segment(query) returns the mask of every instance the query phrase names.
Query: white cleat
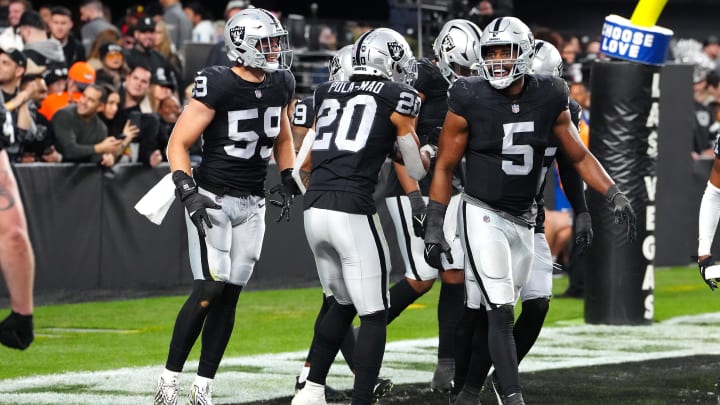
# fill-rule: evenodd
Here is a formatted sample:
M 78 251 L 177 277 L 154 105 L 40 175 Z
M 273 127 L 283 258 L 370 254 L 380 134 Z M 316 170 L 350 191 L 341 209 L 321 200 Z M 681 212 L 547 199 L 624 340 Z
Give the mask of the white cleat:
M 177 405 L 178 401 L 179 387 L 177 380 L 173 380 L 167 381 L 160 377 L 158 382 L 154 399 L 154 405 Z
M 194 384 L 193 385 L 186 399 L 186 405 L 212 405 L 212 384 L 207 384 L 204 388 Z
M 324 390 L 321 391 L 311 390 L 306 387 L 302 389 L 296 393 L 292 400 L 291 405 L 327 405 L 326 398 L 325 400 Z

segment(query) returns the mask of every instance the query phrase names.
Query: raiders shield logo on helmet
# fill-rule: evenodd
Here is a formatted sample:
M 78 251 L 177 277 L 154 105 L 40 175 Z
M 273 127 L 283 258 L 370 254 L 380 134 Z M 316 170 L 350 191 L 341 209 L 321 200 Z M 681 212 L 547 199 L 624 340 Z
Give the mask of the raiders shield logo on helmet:
M 387 44 L 391 59 L 395 61 L 397 61 L 401 60 L 404 55 L 404 50 L 402 46 L 397 42 L 393 41 L 394 42 L 388 42 Z
M 229 31 L 231 39 L 234 45 L 239 46 L 241 45 L 242 41 L 244 38 L 245 31 L 245 27 L 243 26 L 236 26 L 232 28 Z
M 443 39 L 441 45 L 443 50 L 447 52 L 452 51 L 455 47 L 455 45 L 451 35 L 446 35 Z

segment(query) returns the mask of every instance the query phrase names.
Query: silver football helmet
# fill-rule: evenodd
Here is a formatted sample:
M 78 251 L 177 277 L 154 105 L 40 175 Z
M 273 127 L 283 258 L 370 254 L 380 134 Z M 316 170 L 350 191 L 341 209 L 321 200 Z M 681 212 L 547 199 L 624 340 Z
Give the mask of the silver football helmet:
M 563 68 L 563 61 L 559 52 L 555 46 L 548 42 L 543 40 L 535 40 L 534 53 L 531 66 L 531 73 L 537 74 L 550 75 L 557 77 L 561 77 Z
M 529 73 L 534 52 L 534 37 L 528 26 L 516 17 L 499 17 L 490 22 L 483 32 L 480 42 L 480 50 L 482 61 L 480 67 L 480 74 L 494 87 L 498 89 L 504 89 L 524 74 Z M 488 51 L 495 46 L 508 46 L 509 53 L 501 58 L 488 58 Z
M 267 72 L 278 70 L 289 70 L 292 62 L 292 52 L 289 48 L 288 33 L 282 26 L 279 20 L 267 10 L 258 8 L 244 10 L 236 14 L 227 21 L 224 32 L 224 37 L 228 58 L 235 63 L 248 67 L 262 69 Z
M 352 52 L 353 44 L 347 45 L 341 48 L 329 62 L 328 69 L 329 67 L 329 81 L 344 81 L 348 80 L 353 71 L 352 58 Z
M 479 48 L 482 31 L 476 24 L 470 21 L 462 19 L 453 19 L 444 24 L 433 45 L 433 49 L 437 60 L 437 64 L 442 74 L 449 83 L 455 80 L 458 76 L 456 69 L 459 67 L 466 68 L 468 73 L 481 61 Z
M 410 85 L 417 79 L 417 71 L 416 60 L 406 40 L 397 32 L 388 28 L 378 28 L 367 32 L 360 36 L 353 46 L 352 51 L 353 75 L 364 75 L 377 76 L 397 82 L 403 82 Z

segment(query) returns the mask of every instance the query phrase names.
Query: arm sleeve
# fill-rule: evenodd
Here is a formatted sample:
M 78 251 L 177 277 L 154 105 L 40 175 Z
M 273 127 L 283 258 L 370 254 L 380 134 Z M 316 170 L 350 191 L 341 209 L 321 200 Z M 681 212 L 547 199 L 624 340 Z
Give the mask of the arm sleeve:
M 53 117 L 51 123 L 56 139 L 56 143 L 58 150 L 63 156 L 63 161 L 80 161 L 89 159 L 96 155 L 94 145 L 85 145 L 77 143 L 77 135 L 75 125 L 73 125 L 71 115 L 66 110 L 59 110 Z
M 702 198 L 699 212 L 698 243 L 698 256 L 710 255 L 711 247 L 718 223 L 720 219 L 720 190 L 708 181 L 708 183 Z
M 584 190 L 584 184 L 580 176 L 575 169 L 573 164 L 565 157 L 563 153 L 558 153 L 557 158 L 558 166 L 558 170 L 561 178 L 564 191 L 573 209 L 575 215 L 588 211 Z

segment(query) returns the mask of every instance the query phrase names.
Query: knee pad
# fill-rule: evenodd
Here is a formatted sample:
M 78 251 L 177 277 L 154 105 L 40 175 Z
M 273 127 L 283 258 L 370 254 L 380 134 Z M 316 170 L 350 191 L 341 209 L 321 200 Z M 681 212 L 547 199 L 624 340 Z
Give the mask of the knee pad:
M 387 310 L 378 311 L 367 315 L 360 316 L 361 323 L 366 324 L 374 324 L 383 326 L 387 325 L 387 318 L 388 314 Z
M 534 314 L 541 315 L 544 317 L 547 313 L 549 309 L 549 299 L 550 298 L 546 297 L 539 298 L 527 300 L 522 303 L 522 312 L 529 311 Z

